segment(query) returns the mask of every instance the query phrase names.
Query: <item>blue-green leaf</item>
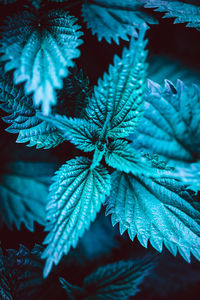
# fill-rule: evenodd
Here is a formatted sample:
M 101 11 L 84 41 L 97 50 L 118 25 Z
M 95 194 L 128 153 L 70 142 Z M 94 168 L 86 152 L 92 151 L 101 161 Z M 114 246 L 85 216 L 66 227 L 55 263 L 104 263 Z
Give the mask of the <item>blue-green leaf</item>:
M 127 141 L 118 139 L 117 141 L 111 142 L 105 155 L 105 159 L 107 164 L 112 167 L 120 171 L 123 171 L 127 173 L 131 172 L 132 174 L 137 175 L 143 175 L 153 177 L 157 175 L 156 169 L 152 167 L 152 164 L 144 157 L 143 157 L 130 146 L 129 145 Z
M 135 261 L 131 260 L 125 261 L 121 261 L 110 264 L 100 267 L 84 279 L 83 287 L 87 292 L 87 296 L 83 299 L 97 299 L 101 300 L 106 299 L 125 299 L 128 297 L 133 296 L 139 291 L 138 286 L 143 282 L 144 278 L 153 267 L 153 262 L 143 260 L 145 261 Z
M 119 222 L 121 235 L 126 229 L 132 241 L 136 235 L 141 244 L 145 247 L 147 247 L 148 240 L 157 251 L 162 251 L 163 243 L 174 256 L 178 250 L 185 260 L 190 262 L 190 252 L 200 261 L 200 212 L 193 206 L 193 200 L 185 190 L 183 184 L 175 179 L 165 178 L 158 180 L 153 180 L 140 176 L 135 177 L 130 174 L 115 172 L 112 178 L 113 184 L 111 188 L 111 193 L 107 203 L 107 214 L 112 214 L 111 218 L 113 225 Z
M 200 162 L 195 162 L 197 163 L 191 163 L 189 167 L 187 168 L 181 168 L 177 167 L 178 175 L 187 186 L 188 188 L 196 193 L 199 191 L 200 191 Z
M 10 283 L 10 273 L 6 270 L 6 266 L 5 265 L 3 253 L 1 247 L 0 250 L 0 295 L 1 299 L 9 300 L 13 300 L 13 298 Z
M 6 75 L 5 78 L 0 79 L 0 108 L 10 114 L 2 119 L 5 121 L 5 122 L 11 124 L 6 130 L 11 133 L 18 134 L 17 143 L 28 143 L 27 146 L 36 146 L 36 148 L 42 148 L 46 149 L 57 146 L 64 141 L 64 139 L 59 131 L 54 127 L 50 123 L 43 121 L 36 116 L 36 111 L 33 107 L 32 99 L 29 96 L 25 97 L 22 89 L 11 84 L 10 83 L 10 77 Z
M 64 279 L 65 278 L 60 277 L 59 280 L 63 289 L 64 289 L 67 295 L 69 300 L 73 300 L 78 299 L 79 296 L 79 300 L 80 299 L 84 299 L 80 297 L 83 293 L 83 289 L 78 286 L 70 284 L 69 282 Z
M 100 131 L 98 127 L 94 124 L 91 122 L 84 119 L 72 118 L 68 118 L 65 116 L 55 115 L 57 116 L 44 116 L 38 113 L 38 117 L 44 120 L 48 123 L 51 123 L 54 128 L 56 127 L 62 134 L 65 139 L 68 140 L 81 150 L 88 152 L 95 150 L 96 146 L 96 142 L 98 141 L 100 135 Z
M 77 48 L 83 41 L 79 38 L 82 34 L 79 30 L 79 26 L 75 24 L 76 18 L 69 16 L 68 12 L 53 10 L 40 15 L 34 14 L 27 11 L 8 18 L 2 30 L 2 38 L 0 50 L 3 54 L 0 60 L 5 62 L 5 71 L 14 70 L 14 84 L 25 82 L 25 93 L 27 95 L 33 92 L 33 100 L 35 107 L 41 104 L 43 113 L 48 114 L 51 110 L 51 106 L 56 104 L 56 98 L 55 89 L 62 89 L 63 85 L 62 79 L 68 75 L 68 68 L 73 66 L 73 59 L 79 57 L 80 53 Z
M 200 30 L 200 7 L 198 6 L 187 3 L 184 3 L 180 1 L 166 0 L 143 0 L 144 4 L 145 2 L 145 7 L 150 8 L 156 8 L 155 10 L 159 12 L 166 12 L 164 17 L 167 18 L 175 18 L 174 24 L 175 23 L 187 23 L 187 27 L 193 27 L 197 29 L 198 30 Z
M 109 65 L 109 72 L 104 74 L 103 79 L 98 81 L 98 85 L 94 89 L 94 93 L 87 108 L 88 119 L 92 120 L 102 131 L 102 136 L 115 138 L 128 136 L 135 129 L 142 114 L 143 106 L 144 92 L 146 80 L 146 71 L 147 65 L 145 61 L 146 60 L 147 52 L 145 48 L 147 42 L 144 38 L 146 27 L 142 26 L 139 32 L 139 36 L 137 40 L 132 39 L 130 45 L 129 49 L 124 48 L 121 59 L 117 56 L 114 57 L 114 65 Z
M 69 251 L 71 246 L 76 247 L 79 239 L 89 227 L 91 222 L 95 219 L 97 212 L 99 212 L 101 205 L 110 191 L 110 176 L 105 168 L 101 166 L 92 169 L 90 160 L 83 157 L 78 157 L 67 162 L 59 169 L 54 178 L 54 182 L 50 188 L 49 201 L 47 208 L 47 222 L 46 230 L 50 231 L 44 241 L 44 244 L 49 244 L 43 253 L 42 258 L 47 258 L 44 270 L 44 277 L 48 276 L 54 262 L 57 265 L 63 254 L 67 254 Z
M 0 212 L 2 221 L 10 228 L 12 228 L 13 222 L 18 229 L 20 229 L 21 223 L 24 223 L 27 228 L 32 232 L 34 228 L 34 222 L 38 222 L 42 225 L 45 225 L 45 207 L 47 202 L 48 190 L 48 186 L 50 182 L 50 179 L 55 169 L 55 164 L 42 163 L 16 162 L 7 165 L 5 170 L 0 175 Z
M 200 91 L 199 87 L 195 85 L 191 86 L 186 86 L 182 81 L 177 81 L 177 85 L 175 86 L 170 82 L 166 80 L 165 82 L 165 86 L 163 87 L 156 83 L 149 81 L 145 107 L 145 113 L 139 125 L 136 130 L 131 136 L 132 144 L 135 149 L 144 149 L 145 152 L 157 153 L 165 159 L 170 161 L 170 165 L 175 165 L 179 166 L 190 167 L 190 163 L 197 161 L 200 156 L 200 124 L 199 120 L 200 110 Z
M 121 1 L 115 0 L 96 0 L 94 1 L 86 0 L 82 6 L 82 13 L 84 20 L 87 24 L 87 27 L 91 29 L 93 34 L 97 34 L 98 40 L 100 41 L 104 38 L 108 43 L 112 43 L 112 39 L 118 44 L 120 38 L 124 40 L 128 40 L 128 36 L 132 36 L 137 37 L 137 30 L 140 26 L 146 22 L 150 24 L 158 23 L 152 17 L 148 16 L 148 14 L 141 10 L 142 4 L 135 0 L 125 0 Z

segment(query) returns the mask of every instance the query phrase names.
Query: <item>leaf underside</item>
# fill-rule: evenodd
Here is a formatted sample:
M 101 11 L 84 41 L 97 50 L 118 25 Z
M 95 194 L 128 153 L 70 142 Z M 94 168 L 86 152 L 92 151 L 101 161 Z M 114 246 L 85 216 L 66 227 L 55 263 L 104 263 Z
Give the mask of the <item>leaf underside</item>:
M 146 94 L 145 112 L 141 121 L 135 132 L 131 136 L 132 144 L 135 149 L 139 150 L 143 150 L 148 153 L 156 153 L 171 163 L 168 164 L 182 167 L 190 167 L 190 163 L 197 161 L 200 156 L 200 125 L 199 121 L 200 109 L 200 92 L 199 87 L 195 85 L 187 86 L 181 81 L 177 81 L 177 86 L 173 85 L 171 82 L 166 80 L 164 88 L 155 82 L 149 81 L 147 95 Z

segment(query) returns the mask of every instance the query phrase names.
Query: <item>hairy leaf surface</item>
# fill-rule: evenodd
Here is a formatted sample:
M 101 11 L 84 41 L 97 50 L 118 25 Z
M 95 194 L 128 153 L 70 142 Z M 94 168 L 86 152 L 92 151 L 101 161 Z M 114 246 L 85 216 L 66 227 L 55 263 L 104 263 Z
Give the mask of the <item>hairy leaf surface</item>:
M 6 267 L 5 265 L 3 253 L 1 247 L 0 250 L 0 295 L 1 299 L 9 300 L 13 300 L 12 291 L 11 292 L 10 281 L 10 275 L 8 271 L 7 272 Z
M 0 175 L 0 212 L 2 221 L 10 228 L 12 228 L 13 222 L 19 230 L 22 222 L 31 232 L 34 228 L 34 222 L 38 222 L 39 224 L 44 225 L 45 223 L 45 207 L 47 202 L 48 188 L 49 182 L 56 165 L 45 163 L 14 162 L 16 163 L 7 164 L 5 169 Z
M 147 28 L 143 27 L 140 30 L 138 40 L 132 39 L 130 45 L 129 49 L 124 48 L 121 59 L 117 56 L 114 57 L 114 65 L 109 65 L 109 72 L 104 74 L 103 79 L 98 80 L 98 84 L 94 89 L 94 93 L 88 105 L 87 112 L 88 119 L 91 119 L 102 131 L 102 136 L 115 138 L 128 136 L 132 132 L 133 132 L 138 123 L 138 121 L 142 114 L 143 100 L 146 79 L 146 71 L 147 65 L 145 61 L 146 60 L 147 52 L 145 48 L 147 41 L 143 39 L 146 29 Z
M 6 62 L 5 67 L 5 71 L 14 70 L 14 84 L 25 82 L 25 92 L 27 95 L 33 92 L 33 100 L 36 107 L 41 104 L 43 113 L 48 114 L 51 110 L 51 106 L 56 104 L 56 98 L 55 89 L 61 89 L 63 85 L 62 79 L 68 75 L 68 68 L 73 66 L 73 59 L 79 57 L 80 53 L 77 48 L 83 41 L 79 38 L 82 34 L 79 30 L 79 26 L 75 24 L 76 19 L 68 15 L 68 12 L 52 10 L 43 15 L 34 15 L 28 11 L 18 14 L 7 19 L 6 23 L 2 29 L 3 33 L 0 50 L 3 54 L 0 59 Z
M 191 163 L 189 167 L 187 168 L 181 168 L 177 167 L 178 174 L 181 179 L 182 179 L 185 184 L 187 184 L 188 188 L 196 193 L 199 191 L 200 191 L 200 162 L 196 162 L 198 163 Z
M 54 182 L 50 188 L 49 201 L 47 208 L 47 219 L 48 223 L 46 229 L 49 233 L 44 241 L 44 244 L 49 244 L 43 253 L 42 258 L 47 258 L 44 273 L 44 277 L 48 276 L 54 262 L 57 265 L 63 254 L 67 254 L 69 251 L 71 246 L 76 247 L 79 239 L 89 227 L 91 222 L 96 218 L 96 215 L 105 199 L 105 196 L 109 194 L 110 190 L 110 176 L 105 168 L 101 166 L 101 165 L 91 170 L 91 162 L 89 159 L 82 157 L 78 157 L 69 161 L 60 168 L 54 178 Z
M 107 203 L 107 214 L 112 214 L 111 218 L 113 226 L 119 222 L 121 235 L 126 229 L 132 241 L 136 235 L 141 244 L 147 248 L 148 239 L 153 247 L 160 252 L 162 251 L 163 243 L 174 256 L 178 250 L 185 260 L 190 262 L 190 252 L 200 261 L 200 213 L 193 205 L 193 200 L 185 190 L 183 184 L 176 180 L 168 178 L 164 178 L 159 180 L 153 180 L 140 176 L 135 177 L 130 174 L 116 172 L 113 173 L 112 182 L 111 193 Z
M 85 1 L 85 2 L 82 6 L 82 13 L 84 20 L 87 24 L 87 27 L 91 29 L 93 34 L 97 34 L 98 40 L 100 41 L 104 38 L 109 44 L 113 40 L 118 44 L 120 38 L 124 40 L 128 40 L 128 36 L 138 37 L 137 29 L 146 22 L 152 24 L 157 22 L 153 18 L 147 15 L 147 13 L 141 11 L 142 4 L 135 0 L 125 0 L 121 1 L 115 0 L 100 0 L 90 1 Z
M 166 12 L 164 17 L 167 18 L 175 18 L 174 24 L 175 23 L 187 23 L 187 27 L 193 27 L 197 29 L 198 30 L 200 30 L 200 7 L 198 6 L 187 3 L 184 3 L 180 1 L 166 0 L 143 0 L 144 3 L 145 1 L 145 7 L 150 8 L 157 8 L 154 10 L 161 12 Z
M 180 166 L 190 167 L 190 163 L 197 161 L 200 156 L 200 124 L 199 120 L 200 110 L 200 90 L 198 86 L 194 85 L 189 87 L 185 85 L 182 81 L 177 81 L 177 85 L 175 86 L 170 82 L 166 80 L 165 82 L 165 86 L 163 87 L 153 82 L 149 81 L 147 95 L 146 94 L 145 113 L 140 124 L 132 135 L 131 138 L 133 146 L 137 149 L 144 149 L 145 152 L 151 152 L 159 154 L 164 158 L 170 161 L 170 165 L 172 164 Z

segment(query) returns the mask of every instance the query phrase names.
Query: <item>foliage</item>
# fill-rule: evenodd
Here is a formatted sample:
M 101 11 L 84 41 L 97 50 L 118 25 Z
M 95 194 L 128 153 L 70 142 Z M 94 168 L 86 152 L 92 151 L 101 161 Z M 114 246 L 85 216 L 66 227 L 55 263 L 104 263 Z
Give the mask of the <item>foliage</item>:
M 200 190 L 200 101 L 199 72 L 183 66 L 174 58 L 162 58 L 154 43 L 172 44 L 179 55 L 186 48 L 189 54 L 183 55 L 186 65 L 198 49 L 199 19 L 200 7 L 196 1 L 148 0 L 81 0 L 17 1 L 0 1 L 1 12 L 0 47 L 0 106 L 3 115 L 1 126 L 9 125 L 0 141 L 0 223 L 2 230 L 27 231 L 31 247 L 21 245 L 18 250 L 6 250 L 3 238 L 0 250 L 0 298 L 5 299 L 47 299 L 53 297 L 59 299 L 123 299 L 135 295 L 145 276 L 152 272 L 154 280 L 158 274 L 152 270 L 154 263 L 151 259 L 135 260 L 136 252 L 148 251 L 132 242 L 136 236 L 142 246 L 147 248 L 148 242 L 160 253 L 165 247 L 175 256 L 179 253 L 187 262 L 191 262 L 191 254 L 200 261 L 200 207 L 198 198 Z M 182 48 L 179 31 L 196 37 L 195 48 L 186 40 Z M 174 23 L 183 23 L 198 30 L 186 29 L 184 24 L 176 27 L 171 21 L 160 22 L 164 12 L 164 18 L 175 18 Z M 102 218 L 104 212 L 111 217 L 112 226 L 119 223 L 119 233 Z M 163 31 L 163 37 L 158 33 L 168 26 L 175 29 L 168 42 L 167 31 Z M 32 247 L 35 239 L 42 241 L 44 236 L 43 228 L 48 232 L 42 246 Z M 114 51 L 113 64 L 109 64 L 108 71 L 104 72 L 105 60 L 109 63 Z M 10 133 L 17 134 L 16 146 Z M 149 39 L 150 59 L 146 49 Z M 88 28 L 97 38 L 91 37 Z M 29 149 L 19 144 L 25 142 Z M 94 52 L 93 43 L 98 45 Z M 121 236 L 126 230 L 128 234 Z M 91 225 L 96 217 L 96 223 Z M 40 232 L 37 237 L 37 227 Z M 54 172 L 53 183 L 51 178 Z

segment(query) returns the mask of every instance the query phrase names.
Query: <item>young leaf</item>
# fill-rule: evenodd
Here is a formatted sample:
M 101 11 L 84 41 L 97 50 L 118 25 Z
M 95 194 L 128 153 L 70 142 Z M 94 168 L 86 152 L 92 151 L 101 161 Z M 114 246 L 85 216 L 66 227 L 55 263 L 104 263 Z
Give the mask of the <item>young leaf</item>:
M 177 86 L 166 80 L 164 89 L 159 84 L 149 81 L 148 85 L 148 89 L 146 97 L 145 112 L 140 124 L 131 136 L 132 144 L 135 149 L 142 149 L 146 152 L 156 153 L 166 159 L 170 161 L 170 165 L 175 165 L 179 166 L 190 167 L 190 163 L 195 162 L 200 156 L 200 125 L 199 121 L 200 109 L 200 90 L 198 86 L 194 85 L 189 87 L 185 85 L 182 81 L 177 81 Z
M 130 174 L 115 172 L 112 177 L 112 182 L 111 193 L 107 203 L 107 207 L 106 214 L 112 214 L 111 218 L 113 226 L 119 222 L 120 230 L 121 235 L 126 229 L 132 241 L 136 235 L 141 244 L 147 248 L 148 239 L 153 247 L 160 252 L 162 251 L 163 243 L 174 256 L 178 250 L 185 260 L 190 262 L 190 252 L 200 261 L 200 213 L 193 205 L 193 200 L 185 190 L 183 184 L 176 180 L 168 178 L 164 178 L 159 180 L 153 180 L 140 176 L 136 177 Z
M 79 37 L 83 34 L 79 30 L 79 26 L 75 24 L 76 19 L 68 15 L 68 12 L 52 10 L 42 15 L 34 15 L 27 11 L 7 19 L 6 23 L 2 29 L 3 33 L 0 50 L 3 54 L 0 61 L 6 61 L 5 67 L 5 71 L 14 70 L 14 84 L 25 82 L 25 91 L 26 95 L 34 93 L 33 97 L 34 105 L 37 106 L 41 104 L 43 113 L 48 114 L 51 110 L 51 106 L 56 104 L 56 98 L 55 89 L 61 89 L 63 85 L 62 79 L 68 75 L 68 68 L 73 66 L 72 60 L 79 57 L 80 53 L 77 48 L 82 42 Z
M 16 162 L 8 165 L 4 171 L 0 176 L 0 212 L 2 221 L 11 229 L 13 222 L 19 230 L 22 222 L 32 232 L 34 228 L 34 222 L 38 222 L 39 224 L 44 225 L 45 223 L 45 208 L 47 201 L 48 189 L 48 185 L 55 166 L 45 163 Z M 32 170 L 34 170 L 34 174 L 32 174 Z
M 122 54 L 121 60 L 118 56 L 114 56 L 114 65 L 109 65 L 109 72 L 104 74 L 103 79 L 98 81 L 98 85 L 94 88 L 94 93 L 90 101 L 86 111 L 88 118 L 94 122 L 102 131 L 102 137 L 121 138 L 128 136 L 135 129 L 142 114 L 143 100 L 146 78 L 146 71 L 147 65 L 145 61 L 146 60 L 147 52 L 145 48 L 147 42 L 144 38 L 146 27 L 142 26 L 139 32 L 139 36 L 137 40 L 131 39 L 129 50 L 125 48 Z
M 105 159 L 107 164 L 112 167 L 118 170 L 119 171 L 123 171 L 127 173 L 131 172 L 134 175 L 145 175 L 149 177 L 153 176 L 153 178 L 156 174 L 156 172 L 151 163 L 144 157 L 143 157 L 131 147 L 129 145 L 127 141 L 118 139 L 117 141 L 111 142 L 105 155 Z
M 50 231 L 44 241 L 44 244 L 49 244 L 43 253 L 42 258 L 47 258 L 44 270 L 44 277 L 47 277 L 52 267 L 53 263 L 58 264 L 63 254 L 67 254 L 69 251 L 71 246 L 76 247 L 79 239 L 89 227 L 91 222 L 95 219 L 97 212 L 99 212 L 101 205 L 110 191 L 110 176 L 105 168 L 101 166 L 91 169 L 91 162 L 89 159 L 82 157 L 78 157 L 67 162 L 59 169 L 54 178 L 54 182 L 50 188 L 49 201 L 47 208 L 47 222 L 46 230 Z
M 10 82 L 10 78 L 7 74 L 5 77 L 0 79 L 0 108 L 10 114 L 9 116 L 3 118 L 4 122 L 12 124 L 5 130 L 12 133 L 18 133 L 17 143 L 28 143 L 27 146 L 36 146 L 36 148 L 42 148 L 47 149 L 53 147 L 55 147 L 64 141 L 64 139 L 58 130 L 49 123 L 41 120 L 36 115 L 36 111 L 33 107 L 32 99 L 29 96 L 25 97 L 23 92 L 20 87 L 13 86 Z M 0 69 L 3 73 L 2 67 Z
M 167 18 L 175 18 L 174 24 L 175 23 L 187 23 L 186 27 L 193 27 L 197 29 L 198 30 L 200 30 L 200 7 L 198 6 L 187 3 L 184 3 L 180 1 L 166 0 L 143 0 L 144 3 L 145 1 L 145 7 L 148 8 L 156 8 L 155 10 L 159 12 L 166 12 L 164 17 Z
M 47 123 L 51 123 L 53 127 L 55 127 L 62 132 L 63 137 L 67 140 L 74 144 L 77 148 L 86 152 L 90 152 L 94 150 L 95 150 L 97 141 L 98 141 L 101 132 L 97 126 L 91 122 L 84 119 L 72 118 L 68 118 L 65 116 L 55 115 L 57 116 L 43 116 L 42 114 L 38 114 L 38 117 L 47 122 Z
M 118 44 L 120 38 L 124 40 L 129 40 L 127 36 L 132 36 L 137 37 L 137 30 L 142 24 L 146 24 L 145 22 L 152 24 L 157 23 L 156 20 L 151 17 L 146 13 L 141 10 L 142 5 L 138 1 L 134 0 L 125 0 L 121 1 L 115 0 L 94 0 L 96 1 L 86 0 L 82 6 L 82 13 L 84 20 L 87 24 L 87 27 L 91 29 L 93 34 L 97 34 L 98 40 L 100 41 L 104 38 L 108 43 L 112 43 L 112 39 Z

